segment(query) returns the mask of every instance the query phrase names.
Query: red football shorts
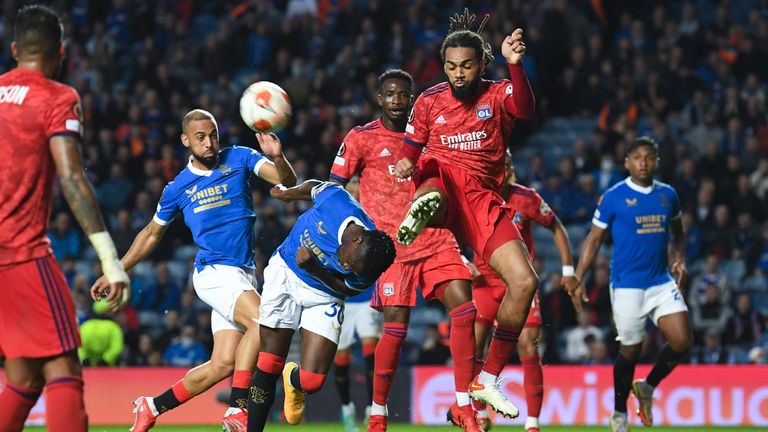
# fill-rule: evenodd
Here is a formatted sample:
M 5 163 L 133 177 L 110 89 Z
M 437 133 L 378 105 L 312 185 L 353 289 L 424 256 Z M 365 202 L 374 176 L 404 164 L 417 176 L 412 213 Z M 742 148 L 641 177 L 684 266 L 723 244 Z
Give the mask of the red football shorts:
M 488 263 L 491 255 L 501 245 L 512 240 L 523 240 L 512 220 L 514 214 L 505 201 L 499 194 L 484 186 L 474 177 L 463 169 L 440 163 L 436 159 L 422 158 L 419 162 L 419 168 L 412 177 L 416 188 L 428 180 L 439 180 L 448 198 L 448 215 L 444 226 L 453 232 L 460 244 L 467 244 Z
M 0 351 L 9 359 L 23 357 L 36 358 L 56 355 L 77 349 L 80 345 L 80 338 L 76 320 L 73 298 L 60 267 L 52 255 L 22 263 L 0 270 L 0 280 L 3 284 L 0 288 Z
M 409 261 L 393 263 L 378 279 L 370 304 L 372 308 L 381 311 L 384 306 L 400 306 L 415 307 L 417 295 L 416 288 L 421 287 L 424 300 L 430 301 L 437 298 L 437 288 L 444 282 L 455 280 L 470 280 L 471 276 L 468 268 L 464 263 L 457 249 L 450 248 L 427 257 Z
M 478 320 L 483 322 L 487 325 L 494 326 L 499 306 L 506 292 L 506 287 L 499 277 L 498 281 L 493 279 L 487 280 L 484 274 L 474 280 L 472 284 L 472 292 L 473 300 L 477 308 Z M 540 328 L 542 324 L 538 289 L 534 296 L 524 327 L 533 327 Z

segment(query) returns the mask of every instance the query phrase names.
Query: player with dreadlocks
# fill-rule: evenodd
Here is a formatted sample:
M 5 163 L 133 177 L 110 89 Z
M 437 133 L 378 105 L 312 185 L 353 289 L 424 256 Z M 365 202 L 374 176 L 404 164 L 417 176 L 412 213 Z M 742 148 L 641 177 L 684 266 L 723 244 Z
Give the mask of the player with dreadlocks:
M 502 42 L 501 53 L 505 57 L 511 80 L 491 81 L 481 78 L 487 66 L 493 58 L 490 45 L 485 42 L 480 34 L 487 20 L 487 15 L 475 32 L 471 29 L 476 17 L 465 9 L 464 13 L 455 15 L 450 22 L 449 32 L 440 49 L 447 81 L 424 91 L 415 102 L 409 119 L 395 170 L 400 178 L 412 176 L 416 189 L 413 202 L 397 233 L 398 243 L 409 244 L 428 226 L 446 227 L 452 231 L 460 242 L 468 245 L 501 276 L 506 286 L 506 293 L 497 313 L 498 325 L 493 333 L 488 354 L 482 370 L 469 386 L 469 392 L 474 399 L 484 402 L 503 415 L 517 418 L 519 410 L 505 398 L 499 387 L 499 375 L 515 349 L 538 284 L 538 278 L 532 267 L 522 237 L 512 221 L 513 211 L 499 193 L 503 184 L 506 142 L 517 119 L 528 119 L 533 115 L 535 102 L 532 90 L 523 69 L 523 59 L 526 52 L 522 29 L 517 29 Z

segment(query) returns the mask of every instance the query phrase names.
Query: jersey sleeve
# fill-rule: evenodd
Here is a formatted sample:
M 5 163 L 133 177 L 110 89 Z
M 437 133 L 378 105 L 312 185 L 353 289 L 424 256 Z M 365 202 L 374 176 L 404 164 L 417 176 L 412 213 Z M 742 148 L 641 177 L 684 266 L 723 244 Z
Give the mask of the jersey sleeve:
M 242 154 L 241 156 L 244 162 L 246 167 L 251 171 L 258 176 L 259 171 L 263 164 L 267 163 L 269 160 L 258 151 L 257 150 L 245 147 L 234 147 L 231 151 L 237 151 Z
M 420 95 L 415 102 L 411 110 L 403 138 L 406 143 L 411 145 L 420 149 L 426 144 L 428 137 L 428 123 L 427 99 L 422 95 Z
M 538 224 L 544 227 L 549 228 L 552 224 L 556 214 L 537 192 L 534 192 L 530 201 L 529 217 Z
M 345 184 L 354 176 L 358 174 L 363 167 L 364 163 L 364 157 L 361 140 L 361 134 L 352 130 L 347 134 L 339 148 L 331 168 L 330 177 Z
M 345 276 L 345 285 L 349 288 L 356 291 L 362 292 L 373 286 L 373 284 L 371 281 L 367 281 L 361 277 L 355 274 Z
M 175 194 L 171 190 L 171 184 L 168 184 L 164 189 L 160 199 L 158 203 L 155 215 L 153 217 L 153 221 L 158 224 L 164 226 L 171 222 L 174 218 L 179 209 L 178 208 L 178 204 L 175 198 Z
M 81 113 L 80 99 L 76 90 L 70 87 L 65 87 L 63 91 L 58 92 L 51 103 L 46 125 L 46 133 L 49 138 L 59 135 L 68 135 L 80 138 L 82 134 Z
M 326 201 L 340 194 L 344 194 L 349 195 L 343 187 L 335 183 L 329 182 L 324 182 L 311 188 L 311 197 L 315 207 L 322 205 Z
M 610 195 L 606 193 L 600 199 L 592 220 L 592 223 L 596 226 L 602 229 L 607 229 L 613 221 L 615 217 L 615 212 Z

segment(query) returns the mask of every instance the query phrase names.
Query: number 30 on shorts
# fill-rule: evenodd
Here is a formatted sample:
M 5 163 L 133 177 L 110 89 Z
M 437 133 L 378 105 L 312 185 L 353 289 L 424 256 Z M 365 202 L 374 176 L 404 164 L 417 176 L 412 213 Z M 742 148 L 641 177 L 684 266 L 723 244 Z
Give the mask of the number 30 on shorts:
M 336 317 L 339 325 L 342 325 L 344 320 L 344 305 L 339 303 L 332 303 L 329 307 L 325 314 L 327 316 L 331 318 Z

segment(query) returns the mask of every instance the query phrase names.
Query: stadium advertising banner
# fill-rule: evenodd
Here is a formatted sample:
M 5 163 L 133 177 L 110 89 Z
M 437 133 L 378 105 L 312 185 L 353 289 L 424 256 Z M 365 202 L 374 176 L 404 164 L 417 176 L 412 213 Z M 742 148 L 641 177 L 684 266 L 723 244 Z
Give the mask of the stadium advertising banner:
M 654 394 L 654 424 L 685 425 L 713 425 L 722 426 L 745 425 L 768 426 L 768 367 L 746 366 L 680 366 L 664 380 Z M 562 425 L 607 425 L 613 410 L 613 387 L 612 366 L 544 366 L 545 397 L 540 419 L 543 424 Z M 414 367 L 412 371 L 411 420 L 417 424 L 444 424 L 447 410 L 454 400 L 454 383 L 451 370 L 444 367 Z M 515 421 L 496 416 L 494 424 L 525 424 L 525 403 L 522 368 L 507 367 L 502 376 L 509 379 L 501 385 L 505 394 L 522 412 Z M 651 367 L 638 365 L 636 376 L 645 377 Z M 630 396 L 629 409 L 634 412 L 635 404 L 634 396 Z

